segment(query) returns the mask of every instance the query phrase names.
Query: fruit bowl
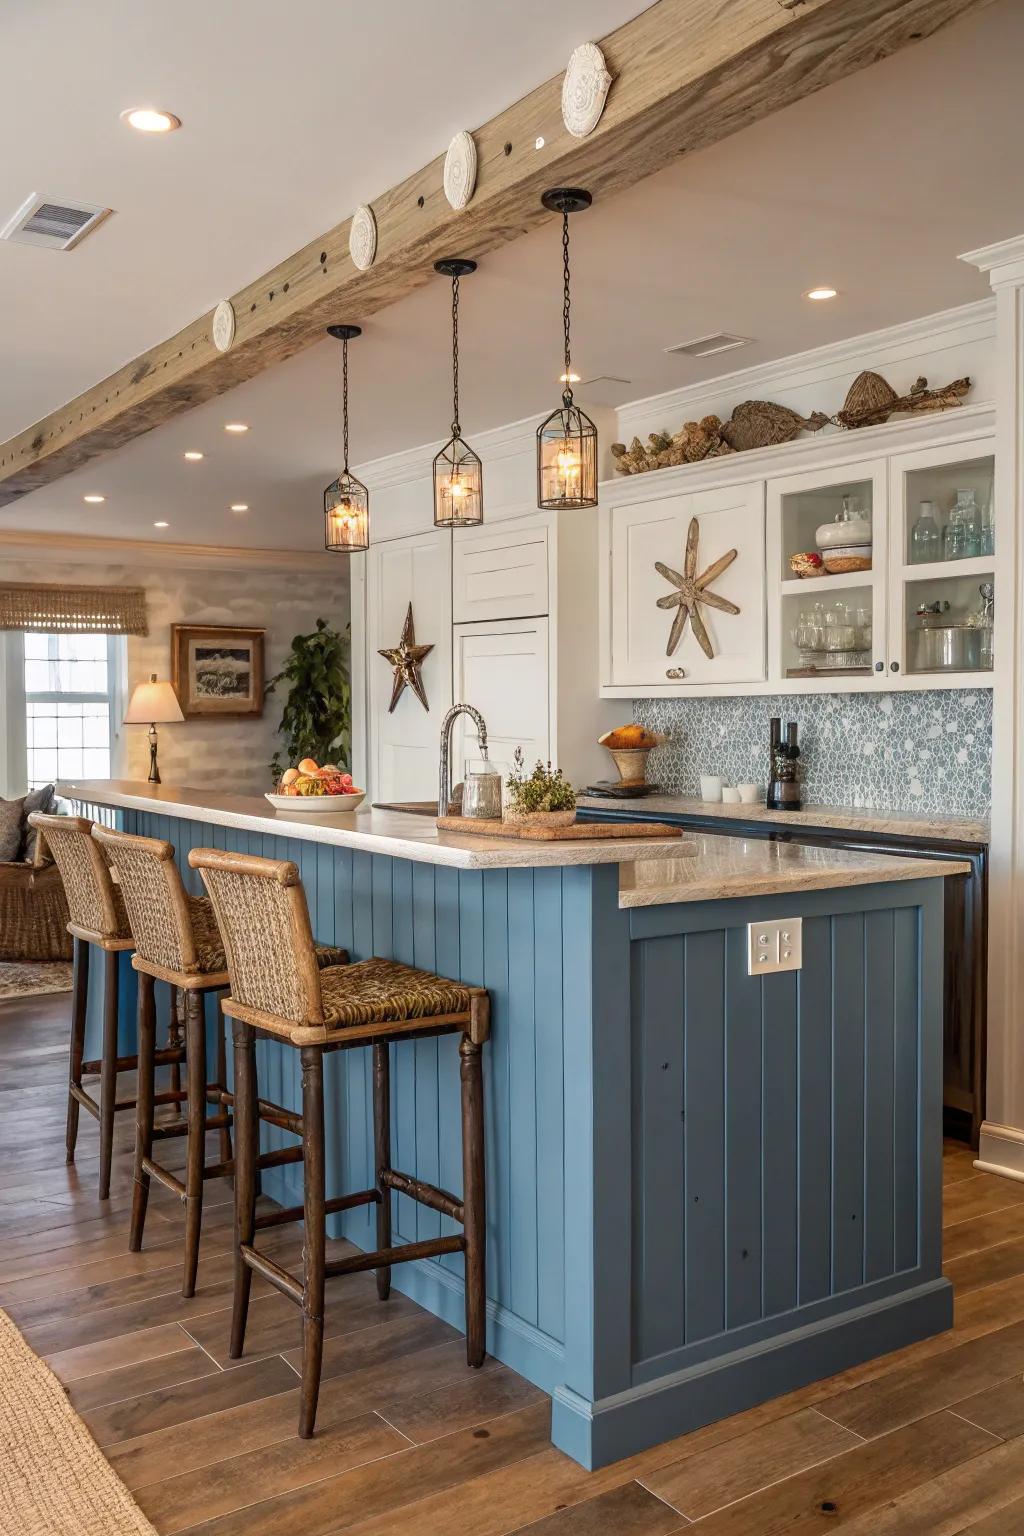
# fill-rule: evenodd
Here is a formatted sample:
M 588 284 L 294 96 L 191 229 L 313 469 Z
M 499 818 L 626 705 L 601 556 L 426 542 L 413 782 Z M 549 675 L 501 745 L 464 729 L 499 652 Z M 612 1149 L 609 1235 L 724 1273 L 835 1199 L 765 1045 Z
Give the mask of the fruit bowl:
M 285 795 L 266 792 L 265 797 L 276 811 L 321 814 L 341 814 L 354 812 L 365 801 L 365 792 L 357 792 L 345 794 L 308 796 L 298 795 Z

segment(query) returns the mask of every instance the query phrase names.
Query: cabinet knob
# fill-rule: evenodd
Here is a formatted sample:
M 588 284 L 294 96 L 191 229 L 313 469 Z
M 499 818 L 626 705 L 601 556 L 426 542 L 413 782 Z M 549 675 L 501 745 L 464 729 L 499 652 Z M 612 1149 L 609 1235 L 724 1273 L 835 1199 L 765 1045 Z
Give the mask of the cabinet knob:
M 874 670 L 879 673 L 884 670 L 884 663 L 880 661 L 876 661 L 874 665 Z
M 895 673 L 899 672 L 900 667 L 898 662 L 890 662 L 890 670 Z

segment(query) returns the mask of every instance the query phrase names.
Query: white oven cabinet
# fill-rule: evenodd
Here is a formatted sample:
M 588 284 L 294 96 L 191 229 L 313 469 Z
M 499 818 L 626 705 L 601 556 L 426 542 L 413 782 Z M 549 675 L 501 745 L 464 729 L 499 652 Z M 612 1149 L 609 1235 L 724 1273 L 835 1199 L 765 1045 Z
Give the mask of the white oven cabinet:
M 507 778 L 516 747 L 521 746 L 528 769 L 538 758 L 547 761 L 551 755 L 548 618 L 542 617 L 456 625 L 454 632 L 453 670 L 455 699 L 470 701 L 481 713 L 487 723 L 489 756 Z M 481 756 L 476 731 L 468 717 L 463 716 L 457 723 L 453 751 L 453 778 L 462 779 L 467 760 Z
M 720 685 L 759 684 L 766 678 L 764 483 L 759 481 L 686 493 L 654 494 L 653 476 L 629 498 L 629 486 L 616 485 L 614 501 L 602 509 L 606 567 L 602 582 L 602 695 L 606 697 L 683 696 L 691 689 L 714 690 Z M 708 659 L 688 624 L 672 656 L 666 650 L 675 610 L 658 607 L 658 600 L 670 595 L 675 588 L 655 569 L 657 561 L 681 573 L 689 525 L 694 517 L 699 525 L 698 575 L 733 548 L 737 559 L 712 583 L 711 590 L 738 605 L 739 614 L 728 614 L 705 605 L 700 612 L 715 652 Z
M 548 529 L 546 522 L 524 518 L 510 520 L 496 527 L 487 525 L 457 534 L 453 546 L 453 622 L 457 624 L 539 616 L 549 612 Z
M 368 777 L 373 799 L 381 801 L 428 799 L 437 795 L 438 745 L 441 721 L 452 700 L 451 535 L 441 529 L 419 535 L 372 545 L 366 556 L 365 678 L 369 728 Z M 398 645 L 410 601 L 413 606 L 416 641 L 434 647 L 424 661 L 421 673 L 429 707 L 426 711 L 411 688 L 405 688 L 393 712 L 389 712 L 394 673 L 390 664 L 378 651 Z

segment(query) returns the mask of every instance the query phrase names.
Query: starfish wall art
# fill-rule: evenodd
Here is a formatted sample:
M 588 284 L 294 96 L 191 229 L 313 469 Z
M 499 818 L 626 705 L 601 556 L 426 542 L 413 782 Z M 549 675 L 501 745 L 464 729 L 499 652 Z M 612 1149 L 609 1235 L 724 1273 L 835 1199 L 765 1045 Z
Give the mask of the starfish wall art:
M 655 563 L 655 570 L 678 590 L 656 601 L 661 609 L 677 608 L 666 648 L 666 656 L 672 656 L 681 639 L 688 619 L 695 637 L 709 659 L 714 659 L 714 649 L 699 611 L 700 606 L 704 605 L 736 616 L 741 611 L 736 604 L 708 590 L 711 583 L 728 568 L 737 557 L 737 549 L 732 549 L 712 563 L 704 572 L 697 576 L 699 529 L 697 518 L 693 517 L 690 522 L 687 536 L 682 575 L 659 561 Z
M 405 688 L 410 686 L 428 713 L 429 707 L 421 674 L 422 662 L 433 648 L 433 644 L 417 645 L 415 637 L 412 603 L 410 601 L 400 641 L 396 647 L 381 649 L 378 653 L 391 664 L 394 670 L 393 690 L 388 712 L 393 712 Z

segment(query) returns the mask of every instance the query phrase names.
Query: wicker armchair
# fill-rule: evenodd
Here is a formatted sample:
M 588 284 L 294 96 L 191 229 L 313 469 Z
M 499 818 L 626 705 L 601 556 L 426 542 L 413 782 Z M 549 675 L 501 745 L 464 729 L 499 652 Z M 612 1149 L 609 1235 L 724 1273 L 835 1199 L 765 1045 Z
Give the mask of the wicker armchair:
M 59 870 L 37 839 L 34 859 L 0 864 L 0 962 L 58 961 L 72 959 L 72 939 L 67 929 L 69 918 L 68 906 Z

